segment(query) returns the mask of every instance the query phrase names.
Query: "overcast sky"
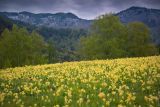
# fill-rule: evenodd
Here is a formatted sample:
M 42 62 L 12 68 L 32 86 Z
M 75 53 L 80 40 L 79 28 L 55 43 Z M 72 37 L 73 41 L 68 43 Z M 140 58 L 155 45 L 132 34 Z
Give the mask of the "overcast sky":
M 118 12 L 132 6 L 139 6 L 143 7 L 160 9 L 160 0 L 0 0 L 0 11 L 7 11 L 14 12 L 27 11 L 35 13 L 47 13 L 66 12 L 71 12 L 82 18 L 91 19 L 92 19 L 98 16 L 99 15 L 106 13 L 114 12 Z

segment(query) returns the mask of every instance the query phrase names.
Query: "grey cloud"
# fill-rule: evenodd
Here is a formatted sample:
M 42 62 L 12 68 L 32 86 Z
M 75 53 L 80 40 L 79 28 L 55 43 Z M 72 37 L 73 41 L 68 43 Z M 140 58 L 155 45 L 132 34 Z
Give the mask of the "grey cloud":
M 83 18 L 94 18 L 97 16 L 101 14 L 112 12 L 117 12 L 123 10 L 132 6 L 140 6 L 152 8 L 160 8 L 160 0 L 0 0 L 0 11 L 26 11 L 38 13 L 41 12 L 46 13 L 51 12 L 49 13 L 64 12 L 72 12 Z

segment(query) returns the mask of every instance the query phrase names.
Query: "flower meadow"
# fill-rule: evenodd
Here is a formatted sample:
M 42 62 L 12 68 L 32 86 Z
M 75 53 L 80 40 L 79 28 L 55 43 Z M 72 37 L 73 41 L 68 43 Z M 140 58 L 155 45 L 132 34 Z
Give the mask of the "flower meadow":
M 108 60 L 82 61 L 78 62 L 68 62 L 53 64 L 21 67 L 5 69 L 0 70 L 0 106 L 3 107 L 159 107 L 160 105 L 160 56 L 153 56 L 151 57 L 131 58 Z

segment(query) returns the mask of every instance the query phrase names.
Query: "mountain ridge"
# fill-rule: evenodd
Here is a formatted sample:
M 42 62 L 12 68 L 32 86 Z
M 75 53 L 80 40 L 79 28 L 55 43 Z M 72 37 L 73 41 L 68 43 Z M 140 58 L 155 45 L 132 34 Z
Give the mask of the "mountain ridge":
M 65 13 L 61 12 L 52 14 L 53 13 L 37 13 L 37 14 L 25 11 L 21 12 L 0 12 L 0 15 L 5 16 L 14 21 L 18 21 L 18 23 L 21 22 L 36 26 L 37 27 L 39 27 L 44 26 L 44 27 L 60 29 L 62 28 L 81 29 L 89 29 L 94 20 L 90 20 L 84 19 L 79 18 L 79 17 L 72 13 Z M 139 21 L 137 22 L 142 22 L 148 26 L 151 30 L 152 35 L 152 39 L 154 43 L 160 45 L 160 10 L 158 9 L 151 9 L 144 7 L 133 6 L 129 8 L 121 11 L 115 14 L 115 15 L 119 17 L 122 23 L 126 24 L 132 22 Z
M 17 20 L 31 24 L 38 25 L 43 25 L 51 27 L 57 27 L 62 28 L 66 25 L 64 28 L 75 28 L 76 23 L 78 28 L 81 25 L 79 24 L 83 25 L 79 28 L 88 27 L 91 25 L 91 24 L 93 20 L 84 19 L 80 18 L 76 15 L 72 13 L 68 12 L 68 13 L 61 12 L 55 13 L 33 13 L 25 11 L 21 11 L 23 12 L 0 12 L 0 15 L 5 16 L 13 20 Z M 157 18 L 155 23 L 154 20 L 153 16 L 158 17 L 159 20 L 160 18 L 160 9 L 151 9 L 144 7 L 133 6 L 129 8 L 121 11 L 115 14 L 117 16 L 118 16 L 123 23 L 126 23 L 134 21 L 140 21 L 148 25 L 149 27 L 160 26 L 160 21 L 157 21 Z M 56 24 L 60 24 L 60 26 L 49 25 L 51 24 L 59 21 L 60 22 Z M 137 17 L 139 18 L 135 18 L 135 15 L 142 15 L 141 17 L 139 16 Z M 49 20 L 50 24 L 45 22 L 47 20 L 48 22 Z M 86 26 L 83 26 L 84 23 L 86 23 Z M 67 24 L 72 24 L 70 25 L 67 26 Z M 60 23 L 61 20 L 63 22 L 61 23 Z M 143 17 L 146 16 L 148 17 Z M 75 22 L 78 22 L 78 24 L 77 23 Z M 63 23 L 64 23 L 66 24 L 62 24 Z M 151 15 L 151 19 L 150 17 Z M 48 17 L 48 20 L 47 19 Z M 68 20 L 68 23 L 67 22 Z M 159 23 L 156 23 L 157 22 Z
M 135 22 L 136 21 L 141 22 L 145 24 L 150 28 L 151 32 L 152 39 L 153 41 L 156 45 L 160 45 L 160 10 L 158 9 L 150 9 L 143 7 L 138 7 L 134 6 L 132 7 L 131 7 L 116 14 L 120 19 L 122 23 L 126 23 L 126 24 L 131 22 Z
M 134 6 L 132 7 L 131 7 L 125 10 L 118 12 L 120 13 L 115 14 L 120 17 L 120 20 L 124 23 L 130 22 L 133 21 L 140 21 L 146 24 L 150 27 L 154 26 L 150 24 L 149 25 L 149 21 L 154 18 L 153 17 L 153 16 L 156 17 L 158 17 L 160 20 L 160 10 L 156 9 L 150 9 L 143 7 L 138 7 Z M 155 26 L 160 26 L 160 21 L 156 21 L 159 23 L 153 23 L 157 25 Z M 142 16 L 140 17 L 138 17 L 137 16 L 140 15 Z M 134 17 L 137 17 L 137 18 L 136 18 Z M 135 15 L 136 15 L 138 15 L 136 16 Z
M 4 16 L 5 16 L 13 20 L 16 20 L 35 25 L 36 26 L 44 26 L 48 27 L 63 28 L 88 28 L 90 26 L 91 22 L 91 20 L 82 19 L 75 15 L 76 14 L 70 13 L 61 13 L 63 12 L 53 14 L 49 13 L 40 13 L 36 14 L 24 11 L 22 12 L 17 13 L 15 12 L 0 12 L 1 15 Z

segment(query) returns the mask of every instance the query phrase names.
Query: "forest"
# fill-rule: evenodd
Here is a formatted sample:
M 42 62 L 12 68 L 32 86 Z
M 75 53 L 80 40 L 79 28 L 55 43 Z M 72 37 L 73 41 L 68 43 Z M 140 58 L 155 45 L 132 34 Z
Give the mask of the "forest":
M 1 34 L 0 39 L 0 68 L 15 67 L 19 66 L 32 65 L 42 64 L 53 63 L 68 61 L 92 60 L 101 59 L 112 59 L 117 58 L 134 57 L 138 57 L 158 55 L 159 53 L 158 47 L 152 42 L 150 28 L 142 22 L 132 22 L 127 24 L 123 24 L 118 17 L 111 14 L 107 14 L 101 16 L 95 20 L 90 29 L 57 29 L 42 27 L 36 28 L 33 26 L 19 26 L 23 24 L 14 25 L 8 29 L 4 29 Z

